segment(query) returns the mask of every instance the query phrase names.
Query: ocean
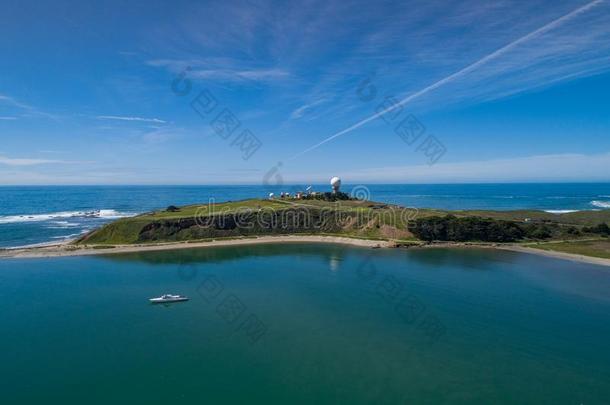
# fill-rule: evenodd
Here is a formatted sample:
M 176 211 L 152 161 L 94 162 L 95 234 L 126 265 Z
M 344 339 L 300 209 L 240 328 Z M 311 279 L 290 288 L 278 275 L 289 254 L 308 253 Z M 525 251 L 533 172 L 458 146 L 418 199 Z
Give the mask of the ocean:
M 112 220 L 174 205 L 205 203 L 212 199 L 218 202 L 251 198 L 255 197 L 264 198 L 271 192 L 278 194 L 282 191 L 294 192 L 306 186 L 266 187 L 262 186 L 46 186 L 0 187 L 0 248 L 18 247 L 55 242 L 76 237 Z M 509 210 L 520 209 L 536 209 L 559 213 L 580 210 L 597 210 L 610 208 L 610 183 L 581 184 L 496 184 L 406 185 L 343 185 L 343 190 L 372 200 L 420 208 Z M 313 190 L 324 191 L 329 190 L 329 185 L 314 185 Z

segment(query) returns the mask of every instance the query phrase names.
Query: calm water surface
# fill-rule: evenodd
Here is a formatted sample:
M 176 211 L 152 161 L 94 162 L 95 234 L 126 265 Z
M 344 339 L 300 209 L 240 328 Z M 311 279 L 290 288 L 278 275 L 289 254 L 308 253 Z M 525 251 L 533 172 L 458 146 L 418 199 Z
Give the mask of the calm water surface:
M 67 258 L 0 261 L 1 343 L 0 380 L 2 404 L 160 403 L 361 404 L 442 404 L 604 404 L 610 395 L 610 273 L 606 268 L 521 254 L 483 250 L 378 250 L 310 244 L 205 249 L 89 258 Z M 190 295 L 190 302 L 168 306 L 150 306 L 146 299 L 168 292 Z M 262 322 L 253 326 L 247 319 Z

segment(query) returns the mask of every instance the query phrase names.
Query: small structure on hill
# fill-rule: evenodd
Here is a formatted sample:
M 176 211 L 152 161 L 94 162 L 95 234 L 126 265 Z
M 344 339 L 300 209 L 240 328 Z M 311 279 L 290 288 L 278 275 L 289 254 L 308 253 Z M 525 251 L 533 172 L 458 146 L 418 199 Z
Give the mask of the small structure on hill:
M 331 184 L 333 194 L 335 194 L 339 192 L 341 184 L 341 180 L 340 178 L 335 176 L 336 177 L 331 178 L 330 182 L 330 186 Z

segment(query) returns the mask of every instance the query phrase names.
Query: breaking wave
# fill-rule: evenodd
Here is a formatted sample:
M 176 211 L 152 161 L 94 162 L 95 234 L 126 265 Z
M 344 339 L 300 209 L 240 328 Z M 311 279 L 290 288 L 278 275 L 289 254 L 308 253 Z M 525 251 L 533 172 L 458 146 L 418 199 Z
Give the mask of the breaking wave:
M 603 201 L 595 200 L 590 202 L 590 204 L 596 207 L 607 209 L 605 208 L 610 208 L 610 201 Z
M 60 227 L 69 227 L 68 223 L 65 219 L 75 218 L 112 219 L 116 219 L 135 215 L 136 214 L 121 212 L 110 209 L 106 209 L 104 210 L 80 211 L 61 212 L 42 214 L 4 216 L 0 216 L 0 224 L 53 221 Z

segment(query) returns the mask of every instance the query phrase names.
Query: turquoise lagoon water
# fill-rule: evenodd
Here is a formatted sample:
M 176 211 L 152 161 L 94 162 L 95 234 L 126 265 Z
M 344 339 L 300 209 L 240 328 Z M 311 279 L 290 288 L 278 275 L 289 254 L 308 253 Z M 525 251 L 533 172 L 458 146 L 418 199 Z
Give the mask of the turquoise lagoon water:
M 486 250 L 382 250 L 311 244 L 215 248 L 110 256 L 0 261 L 0 348 L 0 395 L 4 404 L 158 403 L 351 404 L 604 404 L 610 397 L 610 273 L 607 268 L 509 252 Z M 168 292 L 186 294 L 192 301 L 169 306 L 152 306 L 146 299 Z

